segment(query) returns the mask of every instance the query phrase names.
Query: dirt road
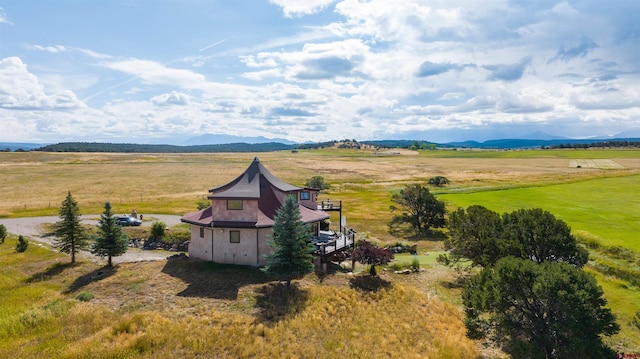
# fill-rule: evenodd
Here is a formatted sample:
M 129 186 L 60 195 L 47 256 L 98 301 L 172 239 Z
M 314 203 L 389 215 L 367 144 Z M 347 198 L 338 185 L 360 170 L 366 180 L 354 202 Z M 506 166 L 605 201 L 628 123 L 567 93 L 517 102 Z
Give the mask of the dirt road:
M 36 217 L 0 219 L 0 224 L 4 224 L 8 232 L 17 236 L 20 235 L 27 237 L 41 245 L 52 249 L 53 237 L 43 236 L 42 225 L 49 223 L 55 223 L 61 219 L 56 216 L 44 216 L 42 217 Z M 114 263 L 145 261 L 148 260 L 164 260 L 168 255 L 166 251 L 146 250 L 142 250 L 138 248 L 130 248 L 124 255 L 112 258 Z M 173 215 L 145 214 L 142 226 L 149 226 L 155 221 L 161 221 L 165 223 L 168 228 L 180 223 L 180 216 Z M 83 215 L 81 218 L 83 224 L 98 224 L 99 215 Z M 106 262 L 106 259 L 102 259 L 93 255 L 85 250 L 78 254 L 80 258 L 85 258 L 97 262 Z

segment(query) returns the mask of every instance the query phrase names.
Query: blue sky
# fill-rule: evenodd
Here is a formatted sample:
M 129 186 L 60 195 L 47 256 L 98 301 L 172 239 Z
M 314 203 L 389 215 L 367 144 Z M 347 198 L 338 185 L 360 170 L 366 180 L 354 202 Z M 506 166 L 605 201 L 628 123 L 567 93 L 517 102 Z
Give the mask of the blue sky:
M 537 132 L 576 138 L 640 135 L 640 0 L 521 1 L 477 0 L 414 1 L 410 0 L 264 0 L 217 1 L 213 0 L 128 0 L 96 1 L 0 0 L 0 141 L 45 143 L 69 141 L 176 143 L 207 133 L 289 139 L 296 142 L 349 139 L 422 139 L 437 142 L 472 139 L 523 138 Z

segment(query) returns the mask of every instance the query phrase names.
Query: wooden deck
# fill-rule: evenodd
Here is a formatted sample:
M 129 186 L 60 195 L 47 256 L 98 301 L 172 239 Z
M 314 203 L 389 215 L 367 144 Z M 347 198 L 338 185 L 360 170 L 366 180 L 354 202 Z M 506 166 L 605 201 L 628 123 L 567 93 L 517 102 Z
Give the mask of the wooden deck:
M 313 254 L 324 256 L 338 253 L 354 246 L 356 232 L 351 229 L 347 229 L 345 233 L 330 231 L 321 231 L 319 236 L 312 238 L 312 241 L 316 248 Z
M 326 200 L 318 204 L 318 210 L 327 211 L 341 211 L 342 207 L 342 201 L 336 201 Z

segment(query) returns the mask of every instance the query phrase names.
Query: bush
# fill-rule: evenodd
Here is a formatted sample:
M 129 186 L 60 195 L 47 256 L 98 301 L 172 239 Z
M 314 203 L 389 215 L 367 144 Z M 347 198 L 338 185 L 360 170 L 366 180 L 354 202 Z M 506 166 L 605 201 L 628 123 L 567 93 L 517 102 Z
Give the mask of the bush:
M 16 252 L 22 253 L 20 252 L 25 252 L 28 246 L 28 240 L 26 240 L 21 234 L 18 238 L 18 242 L 16 245 Z
M 4 242 L 7 235 L 7 231 L 5 226 L 4 224 L 0 224 L 0 244 Z
M 203 201 L 199 201 L 195 204 L 197 204 L 197 208 L 198 210 L 202 210 L 211 206 L 211 202 L 210 201 L 206 201 L 202 200 Z
M 437 187 L 440 187 L 450 183 L 450 182 L 446 177 L 442 176 L 436 176 L 431 178 L 430 178 L 428 183 Z
M 412 259 L 411 263 L 411 267 L 415 270 L 418 270 L 420 267 L 420 262 L 418 258 L 419 257 L 414 256 Z
M 170 230 L 166 235 L 164 239 L 163 238 L 163 242 L 167 243 L 176 244 L 180 244 L 190 240 L 190 238 L 191 234 L 189 230 Z
M 166 225 L 164 222 L 156 221 L 158 222 L 154 222 L 151 226 L 151 237 L 159 239 L 161 239 L 165 236 L 166 232 Z
M 94 298 L 94 294 L 91 292 L 80 292 L 76 297 L 76 299 L 83 302 L 87 302 Z
M 323 177 L 321 176 L 314 176 L 309 179 L 305 182 L 305 187 L 312 188 L 320 190 L 326 190 L 331 188 L 330 184 L 326 183 Z

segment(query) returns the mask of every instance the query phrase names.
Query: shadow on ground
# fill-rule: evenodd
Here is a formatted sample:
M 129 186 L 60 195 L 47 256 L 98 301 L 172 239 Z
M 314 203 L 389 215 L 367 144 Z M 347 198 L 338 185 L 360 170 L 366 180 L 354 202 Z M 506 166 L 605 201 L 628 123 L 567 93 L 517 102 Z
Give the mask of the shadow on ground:
M 68 288 L 64 293 L 66 294 L 74 292 L 91 283 L 92 282 L 101 280 L 107 278 L 111 276 L 117 272 L 117 267 L 106 267 L 99 268 L 77 278 Z
M 357 275 L 350 279 L 350 287 L 353 289 L 362 291 L 367 292 L 374 292 L 383 289 L 388 289 L 392 287 L 392 283 L 378 276 L 364 275 Z
M 65 262 L 57 262 L 48 267 L 43 271 L 35 273 L 25 280 L 27 283 L 31 283 L 49 280 L 53 277 L 58 275 L 62 273 L 67 269 L 72 268 L 78 265 L 77 263 Z
M 261 284 L 270 281 L 270 277 L 257 268 L 237 265 L 227 265 L 210 262 L 189 259 L 185 258 L 174 259 L 168 260 L 162 270 L 162 272 L 181 280 L 188 284 L 187 288 L 181 292 L 177 293 L 178 296 L 189 297 L 199 297 L 220 299 L 235 300 L 238 296 L 239 289 L 244 286 L 254 284 Z
M 309 292 L 300 288 L 295 283 L 290 286 L 279 282 L 266 285 L 260 288 L 258 297 L 256 299 L 256 306 L 259 310 L 258 315 L 258 321 L 268 324 L 274 324 L 288 317 L 296 314 L 300 312 L 304 309 L 309 298 Z

